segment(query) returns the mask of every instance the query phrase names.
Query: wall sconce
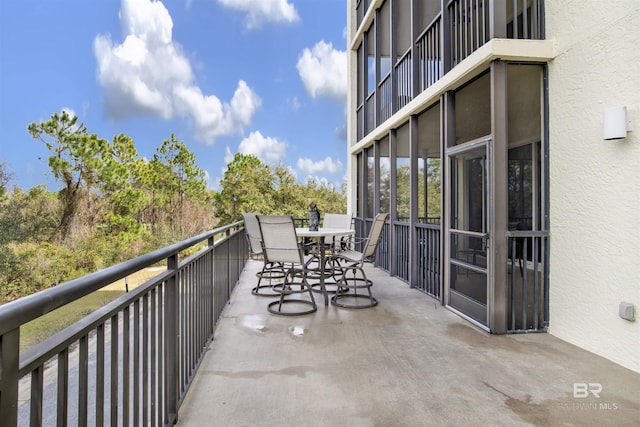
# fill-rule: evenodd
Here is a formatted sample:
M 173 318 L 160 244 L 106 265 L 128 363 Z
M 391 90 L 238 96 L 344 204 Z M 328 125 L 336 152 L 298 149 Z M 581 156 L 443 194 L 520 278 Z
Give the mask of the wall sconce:
M 626 138 L 628 132 L 632 131 L 631 121 L 631 117 L 625 106 L 610 106 L 604 108 L 603 117 L 603 139 L 608 140 L 621 139 Z

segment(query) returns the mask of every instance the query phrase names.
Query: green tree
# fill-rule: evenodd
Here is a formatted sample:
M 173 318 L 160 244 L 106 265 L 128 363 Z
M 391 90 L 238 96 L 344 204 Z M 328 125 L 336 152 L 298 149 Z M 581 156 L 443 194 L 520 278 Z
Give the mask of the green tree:
M 0 246 L 13 242 L 20 242 L 32 240 L 41 242 L 53 240 L 55 236 L 60 219 L 60 203 L 53 193 L 48 191 L 44 185 L 38 185 L 25 192 L 17 186 L 5 202 L 1 202 L 0 219 Z
M 4 162 L 0 162 L 0 202 L 6 200 L 8 192 L 8 185 L 11 180 L 12 176 L 11 172 L 8 169 L 8 165 Z
M 404 164 L 396 169 L 397 179 L 396 177 L 397 187 L 397 194 L 396 199 L 397 215 L 400 220 L 408 221 L 410 216 L 411 201 L 410 176 L 410 165 Z
M 429 158 L 427 164 L 427 216 L 431 218 L 440 218 L 441 200 L 441 166 L 439 158 Z
M 105 214 L 100 227 L 106 233 L 130 233 L 137 234 L 140 230 L 139 214 L 145 205 L 145 197 L 144 193 L 137 184 L 140 170 L 143 160 L 139 158 L 134 142 L 130 137 L 121 134 L 114 137 L 109 147 L 108 155 L 106 155 L 102 166 L 99 186 L 105 206 Z
M 77 116 L 71 116 L 64 110 L 61 114 L 54 113 L 49 120 L 45 122 L 29 124 L 27 129 L 33 138 L 42 142 L 51 153 L 48 159 L 48 164 L 55 179 L 62 183 L 63 187 L 59 194 L 63 207 L 63 212 L 59 226 L 60 236 L 63 241 L 70 237 L 71 231 L 83 198 L 89 197 L 99 177 L 104 155 L 108 154 L 108 143 L 94 134 L 89 134 L 85 125 L 78 122 Z
M 302 211 L 297 215 L 301 217 L 306 217 L 308 214 L 308 205 L 312 200 L 316 205 L 322 216 L 325 213 L 346 213 L 346 195 L 343 193 L 338 191 L 329 184 L 319 182 L 315 179 L 308 179 L 305 186 L 301 186 L 299 192 L 302 194 L 307 195 L 307 203 L 302 205 Z
M 170 223 L 177 226 L 177 230 L 182 235 L 185 228 L 184 218 L 187 203 L 199 203 L 206 204 L 208 197 L 206 187 L 204 171 L 197 166 L 194 155 L 184 143 L 171 134 L 170 139 L 164 140 L 162 146 L 156 150 L 152 165 L 157 184 L 156 189 L 161 195 L 161 200 L 165 205 Z M 174 218 L 177 211 L 178 217 Z
M 242 212 L 260 212 L 266 214 L 275 213 L 277 196 L 274 190 L 274 178 L 268 166 L 264 165 L 256 156 L 236 153 L 232 162 L 228 164 L 223 178 L 220 183 L 222 190 L 214 195 L 214 203 L 216 215 L 222 224 L 225 224 L 240 220 Z
M 228 167 L 224 177 L 220 183 L 222 190 L 215 195 L 216 216 L 220 218 L 222 223 L 228 223 L 239 220 L 242 212 L 259 212 L 265 214 L 273 214 L 290 215 L 301 218 L 307 217 L 310 202 L 315 202 L 322 215 L 327 212 L 338 213 L 346 213 L 346 197 L 344 191 L 338 191 L 328 184 L 319 182 L 315 179 L 310 179 L 304 184 L 297 183 L 295 177 L 290 169 L 282 165 L 278 165 L 271 168 L 264 164 L 255 156 L 237 153 Z
M 76 256 L 70 263 L 68 258 L 62 259 L 58 256 L 64 252 L 62 247 L 52 242 L 57 232 L 61 210 L 58 198 L 46 189 L 45 185 L 39 185 L 26 192 L 17 186 L 8 196 L 6 200 L 0 203 L 0 301 L 11 300 L 50 286 L 69 277 L 69 273 L 74 271 L 74 261 L 83 256 Z

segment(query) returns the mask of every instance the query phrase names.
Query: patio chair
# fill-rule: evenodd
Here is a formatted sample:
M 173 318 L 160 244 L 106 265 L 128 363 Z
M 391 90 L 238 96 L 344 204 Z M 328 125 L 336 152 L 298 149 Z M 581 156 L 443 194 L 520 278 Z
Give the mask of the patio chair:
M 262 270 L 256 274 L 258 281 L 255 287 L 251 290 L 252 294 L 260 296 L 278 296 L 278 293 L 266 291 L 270 289 L 272 280 L 283 279 L 285 275 L 283 264 L 270 261 L 263 252 L 260 228 L 257 218 L 258 213 L 242 213 L 245 229 L 245 233 L 250 249 L 250 255 L 252 259 L 263 259 L 263 265 Z M 269 284 L 261 284 L 263 279 L 268 280 Z
M 352 215 L 342 214 L 325 213 L 323 220 L 323 228 L 352 228 L 353 219 Z M 336 251 L 343 250 L 349 247 L 350 237 L 343 237 L 337 238 L 327 237 L 324 242 L 326 247 L 335 252 Z
M 342 271 L 342 275 L 337 283 L 338 290 L 331 300 L 333 304 L 339 307 L 357 309 L 375 307 L 378 303 L 377 299 L 372 296 L 371 288 L 373 283 L 366 275 L 363 268 L 365 262 L 371 261 L 375 255 L 376 250 L 388 213 L 379 213 L 374 219 L 372 226 L 362 252 L 350 249 L 345 250 L 337 253 L 334 258 L 340 262 L 340 268 Z M 366 293 L 361 291 L 366 289 Z M 361 303 L 362 299 L 367 299 Z
M 310 273 L 309 265 L 312 261 L 312 257 L 305 257 L 302 248 L 299 244 L 292 216 L 257 215 L 262 238 L 262 246 L 265 257 L 272 262 L 282 263 L 284 267 L 284 282 L 272 285 L 271 289 L 280 296 L 278 300 L 268 303 L 268 311 L 274 314 L 283 315 L 301 315 L 314 313 L 317 309 L 311 286 L 306 279 Z M 309 299 L 302 299 L 303 294 L 308 294 Z M 288 308 L 288 307 L 304 307 L 298 310 Z

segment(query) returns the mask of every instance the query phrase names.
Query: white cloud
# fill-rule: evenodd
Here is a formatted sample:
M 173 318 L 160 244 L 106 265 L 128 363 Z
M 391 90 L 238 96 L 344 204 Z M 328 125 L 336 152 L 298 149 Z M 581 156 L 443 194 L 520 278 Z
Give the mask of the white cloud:
M 220 186 L 219 178 L 218 180 L 217 180 L 211 177 L 211 176 L 209 172 L 205 170 L 204 173 L 204 179 L 206 184 L 206 188 L 209 190 L 213 191 L 217 191 Z
M 227 145 L 225 152 L 224 160 L 225 164 L 225 165 L 231 163 L 234 159 L 234 154 Z M 227 169 L 225 168 L 227 167 L 223 168 L 223 171 Z
M 103 90 L 105 113 L 112 118 L 123 118 L 135 115 L 156 115 L 166 119 L 177 117 L 185 118 L 193 127 L 195 138 L 206 143 L 213 143 L 216 137 L 223 135 L 241 134 L 262 102 L 257 95 L 244 81 L 240 81 L 231 102 L 223 102 L 213 95 L 205 95 L 196 84 L 191 65 L 180 45 L 172 40 L 173 22 L 167 10 L 161 2 L 149 0 L 121 0 L 120 19 L 124 40 L 121 44 L 114 43 L 109 35 L 98 35 L 94 41 L 94 51 L 98 66 L 97 75 Z
M 303 82 L 308 93 L 314 98 L 318 96 L 327 96 L 334 99 L 342 101 L 346 99 L 347 91 L 347 52 L 334 49 L 331 43 L 320 41 L 311 49 L 305 48 L 297 63 L 297 67 L 300 77 Z
M 264 137 L 259 131 L 251 132 L 251 134 L 240 142 L 238 149 L 238 152 L 245 154 L 250 154 L 256 156 L 263 162 L 267 164 L 276 164 L 285 158 L 287 147 L 285 143 L 275 138 L 269 137 Z
M 299 16 L 294 5 L 289 3 L 288 0 L 218 0 L 219 3 L 226 7 L 242 11 L 247 13 L 246 20 L 246 26 L 248 30 L 260 28 L 264 22 L 284 22 L 291 23 L 299 21 Z
M 297 168 L 304 172 L 308 175 L 312 175 L 320 173 L 335 174 L 341 172 L 343 169 L 343 163 L 339 160 L 335 161 L 329 157 L 324 158 L 326 159 L 316 162 L 315 162 L 308 158 L 299 158 L 297 162 Z

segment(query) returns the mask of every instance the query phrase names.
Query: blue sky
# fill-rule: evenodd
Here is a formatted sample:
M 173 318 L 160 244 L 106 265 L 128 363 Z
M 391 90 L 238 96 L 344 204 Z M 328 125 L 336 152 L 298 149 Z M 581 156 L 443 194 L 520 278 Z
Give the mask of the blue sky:
M 134 139 L 140 155 L 149 158 L 172 132 L 196 154 L 197 163 L 207 174 L 211 188 L 216 189 L 225 167 L 236 152 L 257 155 L 264 163 L 288 165 L 301 183 L 309 177 L 340 186 L 346 173 L 346 3 L 342 0 L 100 0 L 25 0 L 0 2 L 0 162 L 5 162 L 14 176 L 13 183 L 25 189 L 44 182 L 53 190 L 60 188 L 49 174 L 46 159 L 49 154 L 43 144 L 32 139 L 26 130 L 28 123 L 48 120 L 54 112 L 71 111 L 93 133 L 109 141 L 121 132 Z

